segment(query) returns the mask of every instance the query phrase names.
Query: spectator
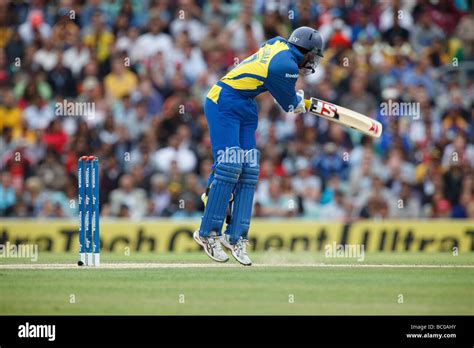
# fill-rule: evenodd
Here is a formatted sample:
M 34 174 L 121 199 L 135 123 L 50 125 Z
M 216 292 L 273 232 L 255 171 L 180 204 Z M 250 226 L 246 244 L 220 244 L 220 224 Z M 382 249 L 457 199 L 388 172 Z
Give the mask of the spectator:
M 193 196 L 189 194 L 186 194 L 181 197 L 180 202 L 182 206 L 181 209 L 179 209 L 171 215 L 172 220 L 173 219 L 196 219 L 201 217 L 202 215 L 203 214 L 196 210 L 196 204 L 195 200 Z
M 319 193 L 321 189 L 321 180 L 316 176 L 312 174 L 310 168 L 310 164 L 308 160 L 304 158 L 299 158 L 296 162 L 296 176 L 293 178 L 292 183 L 294 191 L 297 195 L 302 195 L 309 188 L 314 188 Z
M 419 200 L 416 198 L 411 187 L 409 183 L 403 181 L 399 196 L 399 198 L 390 202 L 390 217 L 397 219 L 414 219 L 420 216 L 420 210 L 421 208 Z
M 6 91 L 3 95 L 3 101 L 0 107 L 0 134 L 4 128 L 9 128 L 14 131 L 20 128 L 21 124 L 21 110 L 17 105 L 14 97 L 12 91 Z
M 61 191 L 65 189 L 66 181 L 66 173 L 63 167 L 59 161 L 59 156 L 55 151 L 51 149 L 47 153 L 45 158 L 39 166 L 38 171 L 38 176 L 43 184 L 45 189 L 53 191 Z
M 43 203 L 47 197 L 47 193 L 43 191 L 43 186 L 41 181 L 38 177 L 32 176 L 25 181 L 25 190 L 21 198 L 17 200 L 18 206 L 15 206 L 14 211 L 14 215 L 19 214 L 23 214 L 35 216 L 39 216 L 39 215 L 43 208 Z
M 129 94 L 137 87 L 138 81 L 136 75 L 125 67 L 125 60 L 120 57 L 115 57 L 112 62 L 112 72 L 105 77 L 104 81 L 105 91 L 108 97 L 114 100 L 122 98 L 124 95 Z
M 269 216 L 280 217 L 288 217 L 295 216 L 297 212 L 297 207 L 294 200 L 290 200 L 282 194 L 282 178 L 272 178 L 269 183 L 268 196 L 261 198 L 259 202 L 258 202 L 261 206 L 261 210 L 262 216 L 269 217 Z
M 83 69 L 91 59 L 90 52 L 79 37 L 76 37 L 73 42 L 73 46 L 65 50 L 63 56 L 62 62 L 64 66 L 70 70 L 75 78 L 77 79 L 80 75 Z
M 455 205 L 458 202 L 461 195 L 461 192 L 463 180 L 463 169 L 458 161 L 453 161 L 449 169 L 443 176 L 444 197 L 449 201 L 451 205 Z
M 342 220 L 348 217 L 348 213 L 346 209 L 346 205 L 344 201 L 344 195 L 342 191 L 337 188 L 334 193 L 334 197 L 332 201 L 326 204 L 321 207 L 321 218 L 329 220 Z
M 374 97 L 371 93 L 366 91 L 366 86 L 365 79 L 355 79 L 351 80 L 350 85 L 349 93 L 346 93 L 341 96 L 340 104 L 345 105 L 351 105 L 351 109 L 365 115 L 371 115 L 376 107 L 376 101 Z
M 3 168 L 7 170 L 12 176 L 13 184 L 15 189 L 19 189 L 23 188 L 24 183 L 26 179 L 34 174 L 34 165 L 33 158 L 28 148 L 28 144 L 24 140 L 20 140 L 15 143 L 15 145 L 10 152 L 4 154 L 3 159 Z
M 223 26 L 226 22 L 231 13 L 230 5 L 219 0 L 210 0 L 205 3 L 203 13 L 203 19 L 205 23 L 209 23 L 216 21 L 218 25 Z
M 53 92 L 56 96 L 65 98 L 72 97 L 77 95 L 75 78 L 74 80 L 71 70 L 63 65 L 63 57 L 62 53 L 58 55 L 58 60 L 54 68 L 49 72 L 48 77 L 48 82 L 51 87 Z
M 159 51 L 164 52 L 166 55 L 172 52 L 172 48 L 173 44 L 171 38 L 169 34 L 163 33 L 163 29 L 165 28 L 165 24 L 159 15 L 153 15 L 150 19 L 148 26 L 148 31 L 138 37 L 136 44 L 136 50 L 142 54 L 137 58 L 140 60 L 151 57 Z
M 55 48 L 51 39 L 44 40 L 44 46 L 34 53 L 33 62 L 36 64 L 42 69 L 47 72 L 51 71 L 58 63 L 58 52 Z
M 56 46 L 62 48 L 60 49 L 65 49 L 73 45 L 77 38 L 79 34 L 80 29 L 72 19 L 71 17 L 73 10 L 65 7 L 59 9 L 58 13 L 58 17 L 55 24 L 52 29 L 51 39 L 55 42 Z
M 197 78 L 206 71 L 206 66 L 202 56 L 202 53 L 199 47 L 193 47 L 191 43 L 188 40 L 188 32 L 181 32 L 176 40 L 177 44 L 175 47 L 174 53 L 172 59 L 173 64 L 181 69 L 186 80 L 191 84 L 194 83 Z
M 381 217 L 388 217 L 389 211 L 389 203 L 395 201 L 395 198 L 388 188 L 386 188 L 382 179 L 377 176 L 372 176 L 372 185 L 370 190 L 362 192 L 355 200 L 354 203 L 355 212 L 359 211 L 359 216 L 367 218 L 376 216 Z M 380 207 L 376 205 L 380 203 Z
M 230 21 L 227 25 L 225 30 L 230 39 L 230 44 L 232 49 L 237 52 L 242 53 L 242 57 L 251 52 L 255 52 L 258 46 L 257 42 L 262 42 L 264 39 L 264 35 L 263 28 L 259 21 L 252 17 L 252 9 L 248 6 L 244 6 L 241 10 L 238 18 Z
M 385 219 L 389 217 L 389 212 L 388 205 L 387 201 L 382 198 L 381 196 L 374 194 L 369 199 L 366 206 L 362 210 L 359 217 L 366 218 L 377 219 L 377 220 L 381 219 Z
M 46 129 L 54 117 L 54 112 L 52 108 L 47 104 L 44 101 L 40 96 L 34 96 L 31 105 L 26 108 L 23 112 L 23 116 L 27 123 L 29 128 L 37 130 L 42 130 Z
M 130 58 L 130 63 L 133 65 L 139 63 L 139 59 L 141 58 L 141 53 L 138 47 L 137 48 L 139 33 L 138 27 L 131 27 L 127 29 L 126 33 L 118 38 L 116 42 L 115 47 L 116 51 L 127 54 L 125 55 Z
M 135 187 L 135 184 L 131 175 L 125 175 L 120 178 L 119 188 L 112 191 L 110 196 L 111 212 L 113 216 L 126 216 L 135 219 L 139 219 L 145 216 L 147 208 L 146 202 L 146 194 L 145 190 Z
M 446 146 L 442 158 L 442 167 L 448 170 L 453 161 L 469 165 L 472 168 L 474 165 L 474 144 L 466 144 L 466 139 L 464 135 L 458 133 L 454 141 Z
M 148 120 L 159 115 L 162 109 L 163 105 L 163 98 L 161 94 L 156 90 L 152 83 L 152 81 L 146 78 L 142 78 L 140 82 L 137 90 L 133 90 L 132 97 L 133 101 L 136 102 L 136 107 L 144 105 L 145 109 L 145 115 Z
M 94 12 L 89 26 L 83 28 L 84 32 L 83 40 L 86 46 L 90 48 L 95 58 L 101 64 L 106 63 L 106 61 L 109 57 L 111 52 L 110 51 L 111 46 L 115 39 L 113 34 L 108 30 L 104 24 L 104 19 L 101 12 Z
M 436 192 L 433 197 L 432 204 L 433 209 L 431 213 L 431 217 L 436 218 L 449 218 L 451 213 L 451 209 L 452 209 L 450 202 L 445 198 L 444 198 L 440 192 Z
M 337 149 L 334 143 L 327 143 L 324 147 L 324 151 L 322 154 L 315 156 L 312 160 L 312 167 L 314 171 L 322 180 L 324 185 L 327 181 L 333 175 L 337 175 L 346 180 L 348 175 L 347 170 L 348 165 L 346 161 L 337 153 Z
M 64 131 L 61 124 L 60 120 L 57 118 L 50 123 L 44 134 L 42 139 L 43 143 L 47 146 L 51 146 L 52 149 L 58 154 L 62 155 L 64 152 L 64 148 L 68 141 L 68 135 Z
M 0 216 L 10 215 L 10 209 L 15 205 L 16 201 L 16 197 L 15 190 L 12 183 L 12 178 L 9 172 L 0 172 Z
M 400 16 L 399 12 L 394 10 L 392 13 L 393 18 L 392 20 L 393 26 L 384 32 L 383 33 L 383 39 L 388 42 L 392 46 L 398 46 L 405 42 L 407 42 L 410 36 L 410 34 L 408 30 L 402 26 L 400 22 L 403 21 L 404 15 L 400 21 Z M 406 19 L 406 26 L 411 26 L 411 22 L 410 24 Z
M 185 32 L 189 33 L 190 40 L 194 43 L 198 43 L 201 40 L 205 33 L 205 29 L 201 23 L 197 18 L 201 17 L 201 12 L 200 8 L 196 5 L 194 0 L 179 0 L 180 6 L 178 7 L 175 19 L 170 23 L 170 31 L 175 39 L 180 33 Z
M 471 200 L 468 204 L 466 209 L 467 211 L 467 218 L 472 220 L 474 217 L 474 200 Z
M 29 13 L 27 21 L 20 25 L 19 29 L 19 33 L 23 41 L 26 45 L 30 45 L 36 39 L 36 35 L 39 35 L 40 39 L 46 39 L 50 37 L 51 33 L 51 27 L 46 23 L 44 21 L 43 13 L 39 10 L 34 10 Z
M 441 0 L 434 5 L 433 5 L 428 8 L 432 21 L 437 25 L 444 31 L 449 35 L 451 35 L 455 29 L 459 21 L 460 16 L 459 12 L 452 1 L 446 0 Z
M 321 204 L 319 203 L 320 199 L 320 191 L 314 187 L 308 185 L 301 194 L 303 216 L 306 218 L 320 219 L 324 218 L 323 210 Z
M 163 213 L 168 206 L 169 206 L 171 197 L 169 191 L 167 190 L 167 186 L 168 182 L 166 176 L 161 174 L 155 174 L 151 180 L 152 187 L 151 198 L 151 210 L 150 212 L 151 216 L 163 216 Z
M 458 24 L 456 30 L 456 36 L 462 41 L 463 47 L 463 53 L 465 58 L 470 60 L 474 59 L 474 6 L 471 6 L 471 10 L 469 14 L 463 17 Z
M 195 168 L 197 161 L 195 155 L 188 147 L 183 141 L 178 134 L 172 134 L 169 139 L 169 146 L 166 147 L 157 151 L 154 156 L 154 161 L 156 168 L 162 172 L 169 174 L 172 163 L 175 163 L 180 172 L 187 173 L 191 171 Z
M 415 51 L 420 52 L 423 48 L 431 46 L 436 39 L 443 39 L 444 35 L 441 29 L 435 24 L 431 22 L 430 15 L 426 10 L 420 13 L 418 18 L 417 23 L 413 29 L 411 36 L 411 44 Z

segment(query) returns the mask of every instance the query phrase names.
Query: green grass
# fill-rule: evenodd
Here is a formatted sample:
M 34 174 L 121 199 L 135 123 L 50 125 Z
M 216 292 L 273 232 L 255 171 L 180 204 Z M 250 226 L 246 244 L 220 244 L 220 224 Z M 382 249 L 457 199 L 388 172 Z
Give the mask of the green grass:
M 457 256 L 447 253 L 380 253 L 366 254 L 364 262 L 358 262 L 353 259 L 331 259 L 317 253 L 264 252 L 250 254 L 256 264 L 271 264 L 271 267 L 158 268 L 148 269 L 63 269 L 53 270 L 33 269 L 9 270 L 0 268 L 0 314 L 54 314 L 282 314 L 334 315 L 339 314 L 401 314 L 416 315 L 455 314 L 474 315 L 474 268 L 374 268 L 290 267 L 292 263 L 358 264 L 425 265 L 474 265 L 474 254 L 462 254 Z M 103 264 L 125 262 L 197 263 L 215 265 L 203 253 L 169 254 L 133 253 L 129 256 L 117 254 L 102 254 Z M 58 263 L 73 264 L 78 260 L 75 254 L 40 253 L 38 264 Z M 29 260 L 0 259 L 0 264 L 11 263 L 29 263 Z M 398 303 L 399 294 L 403 295 L 403 303 Z M 179 303 L 180 295 L 184 295 L 184 303 Z M 71 296 L 75 296 L 75 303 L 70 303 Z M 288 301 L 293 295 L 294 303 Z

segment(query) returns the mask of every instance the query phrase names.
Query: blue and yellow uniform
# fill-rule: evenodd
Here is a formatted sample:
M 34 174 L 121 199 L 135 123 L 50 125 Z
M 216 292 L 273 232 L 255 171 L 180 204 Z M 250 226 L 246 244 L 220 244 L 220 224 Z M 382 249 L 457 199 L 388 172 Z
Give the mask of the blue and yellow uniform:
M 209 236 L 213 233 L 220 235 L 230 198 L 232 194 L 234 198 L 225 233 L 229 243 L 233 245 L 240 240 L 247 240 L 251 216 L 253 198 L 259 175 L 259 152 L 256 148 L 255 134 L 258 123 L 258 115 L 255 97 L 268 90 L 285 111 L 295 110 L 303 99 L 295 91 L 295 86 L 299 73 L 299 66 L 305 60 L 304 56 L 296 47 L 279 36 L 264 43 L 256 53 L 246 59 L 224 76 L 208 93 L 204 107 L 209 129 L 214 160 L 213 171 L 208 181 L 209 193 L 205 211 L 201 223 L 198 240 L 205 245 L 200 238 Z M 206 251 L 211 258 L 217 259 L 212 253 L 214 249 L 210 248 Z M 233 160 L 231 155 L 236 155 Z
M 209 91 L 204 105 L 204 109 L 208 124 L 214 158 L 213 170 L 208 182 L 208 189 L 205 196 L 207 202 L 199 230 L 194 232 L 193 237 L 211 259 L 220 262 L 226 262 L 228 258 L 221 245 L 229 249 L 236 260 L 244 265 L 252 265 L 246 251 L 246 246 L 252 213 L 253 198 L 259 178 L 260 154 L 256 146 L 255 134 L 258 123 L 258 115 L 255 97 L 268 90 L 285 111 L 305 112 L 304 91 L 294 91 L 300 70 L 313 74 L 322 54 L 323 43 L 321 35 L 315 30 L 309 27 L 299 27 L 293 31 L 288 40 L 278 37 L 265 42 L 258 51 L 229 72 Z M 225 219 L 227 223 L 225 236 L 221 237 L 221 231 Z
M 281 37 L 276 37 L 264 43 L 257 52 L 243 61 L 228 73 L 210 89 L 205 102 L 204 109 L 208 122 L 213 152 L 215 157 L 217 151 L 230 147 L 239 147 L 245 150 L 255 148 L 255 133 L 258 123 L 258 115 L 255 97 L 268 90 L 285 111 L 296 108 L 301 99 L 295 92 L 295 86 L 299 71 L 298 65 L 303 61 L 304 57 L 300 51 Z

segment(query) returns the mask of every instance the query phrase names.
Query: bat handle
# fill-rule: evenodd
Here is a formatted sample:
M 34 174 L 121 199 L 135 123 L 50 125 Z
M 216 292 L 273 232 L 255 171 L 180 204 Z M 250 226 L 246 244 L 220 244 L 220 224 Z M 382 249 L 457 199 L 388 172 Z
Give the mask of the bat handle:
M 309 109 L 311 105 L 311 101 L 309 99 L 305 99 L 304 102 L 306 110 L 310 110 Z

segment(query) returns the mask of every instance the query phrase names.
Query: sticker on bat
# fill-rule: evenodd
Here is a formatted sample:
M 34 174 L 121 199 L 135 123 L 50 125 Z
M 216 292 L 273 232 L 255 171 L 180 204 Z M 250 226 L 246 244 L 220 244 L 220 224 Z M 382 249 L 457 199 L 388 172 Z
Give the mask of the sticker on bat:
M 379 133 L 379 129 L 378 124 L 372 121 L 371 122 L 371 126 L 369 130 L 370 131 L 374 133 L 374 134 L 378 134 Z
M 315 98 L 311 98 L 311 104 L 309 110 L 309 112 L 332 118 L 337 120 L 339 119 L 339 115 L 337 111 L 337 107 L 336 106 L 332 104 Z

